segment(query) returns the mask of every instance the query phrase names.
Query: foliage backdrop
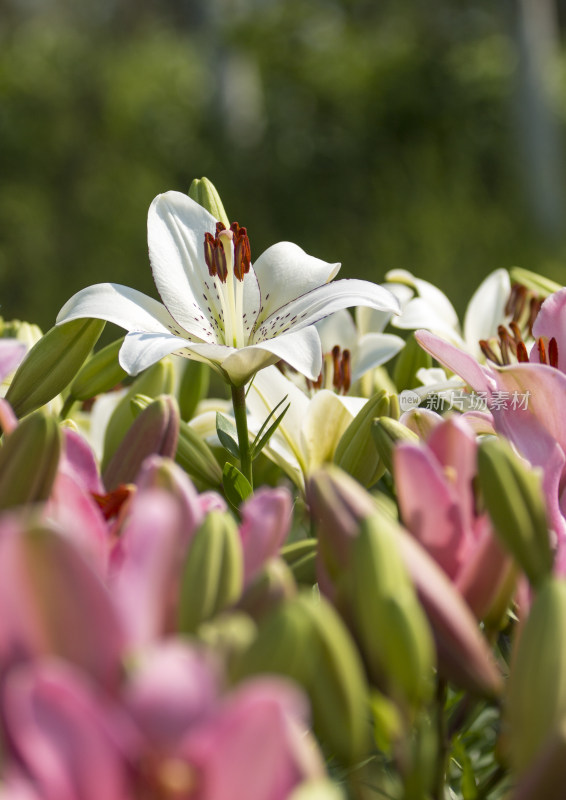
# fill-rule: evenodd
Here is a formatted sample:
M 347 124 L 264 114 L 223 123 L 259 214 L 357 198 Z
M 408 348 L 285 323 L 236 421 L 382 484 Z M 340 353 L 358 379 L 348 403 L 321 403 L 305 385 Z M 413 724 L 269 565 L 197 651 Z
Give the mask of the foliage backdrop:
M 153 294 L 145 236 L 147 207 L 157 193 L 170 189 L 187 190 L 192 178 L 207 175 L 219 188 L 230 216 L 249 228 L 253 257 L 275 241 L 289 238 L 323 259 L 342 261 L 344 275 L 380 280 L 389 268 L 405 268 L 440 284 L 459 306 L 488 271 L 517 264 L 561 278 L 564 237 L 544 238 L 533 223 L 522 187 L 512 101 L 517 59 L 506 17 L 489 2 L 377 3 L 366 0 L 252 0 L 145 3 L 111 2 L 88 4 L 3 1 L 0 7 L 0 313 L 7 318 L 27 318 L 49 328 L 67 296 L 90 283 L 112 279 Z

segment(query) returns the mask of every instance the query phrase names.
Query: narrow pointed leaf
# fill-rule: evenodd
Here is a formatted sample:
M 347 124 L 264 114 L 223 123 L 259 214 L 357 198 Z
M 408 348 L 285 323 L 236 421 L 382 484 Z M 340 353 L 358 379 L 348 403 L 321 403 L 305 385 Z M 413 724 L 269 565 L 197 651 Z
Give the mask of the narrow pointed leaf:
M 290 402 L 277 417 L 264 434 L 259 438 L 261 433 L 267 422 L 273 415 L 275 411 L 281 404 L 280 402 L 275 409 L 270 414 L 255 438 L 251 450 L 251 457 L 253 461 L 260 454 L 262 450 L 267 444 L 281 422 L 290 407 Z M 285 397 L 281 402 L 284 402 Z
M 253 492 L 252 486 L 246 478 L 237 467 L 228 462 L 224 465 L 222 481 L 225 494 L 227 499 L 234 508 L 238 509 L 241 503 L 249 497 Z
M 240 453 L 237 430 L 231 421 L 223 415 L 217 412 L 216 417 L 216 430 L 218 438 L 225 449 L 232 455 L 238 459 L 240 459 Z

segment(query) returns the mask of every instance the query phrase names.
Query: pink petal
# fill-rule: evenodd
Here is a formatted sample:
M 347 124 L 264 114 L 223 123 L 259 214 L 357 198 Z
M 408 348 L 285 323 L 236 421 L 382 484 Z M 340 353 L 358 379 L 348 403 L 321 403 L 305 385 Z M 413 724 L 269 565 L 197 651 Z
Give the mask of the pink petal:
M 322 766 L 318 752 L 306 736 L 307 699 L 292 685 L 282 680 L 265 678 L 244 683 L 227 699 L 216 717 L 186 740 L 185 751 L 190 761 L 200 772 L 200 790 L 194 800 L 285 800 L 293 788 L 307 777 L 319 777 L 322 773 Z
M 402 443 L 394 450 L 394 472 L 401 515 L 404 525 L 452 579 L 456 576 L 469 551 L 472 543 L 464 526 L 464 520 L 457 493 L 446 477 L 440 465 L 430 450 L 419 445 L 408 443 Z
M 30 665 L 15 671 L 8 677 L 4 697 L 4 705 L 9 735 L 33 780 L 38 784 L 42 800 L 126 800 L 130 795 L 127 788 L 126 765 L 121 752 L 108 733 L 109 720 L 104 719 L 105 711 L 100 699 L 82 676 L 63 664 L 47 662 L 39 665 Z
M 532 333 L 536 340 L 541 336 L 548 341 L 554 337 L 558 346 L 558 368 L 561 372 L 566 373 L 566 287 L 546 298 L 541 307 L 533 325 Z M 537 344 L 535 342 L 529 356 L 531 362 L 540 362 Z
M 240 528 L 240 534 L 244 555 L 245 584 L 248 584 L 250 580 L 269 558 L 277 554 L 290 529 L 292 508 L 292 499 L 290 494 L 285 488 L 261 488 L 241 508 L 242 522 Z
M 479 364 L 474 357 L 432 333 L 424 330 L 415 331 L 415 337 L 421 346 L 435 358 L 452 372 L 458 375 L 477 392 L 488 392 L 488 397 L 494 384 L 490 371 Z

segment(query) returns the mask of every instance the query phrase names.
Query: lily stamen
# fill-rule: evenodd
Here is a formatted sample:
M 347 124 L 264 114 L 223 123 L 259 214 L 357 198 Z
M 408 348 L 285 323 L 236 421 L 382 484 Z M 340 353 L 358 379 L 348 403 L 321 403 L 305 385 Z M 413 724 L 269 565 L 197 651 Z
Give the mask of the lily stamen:
M 548 347 L 548 355 L 549 365 L 556 368 L 558 367 L 558 345 L 554 336 L 549 340 Z

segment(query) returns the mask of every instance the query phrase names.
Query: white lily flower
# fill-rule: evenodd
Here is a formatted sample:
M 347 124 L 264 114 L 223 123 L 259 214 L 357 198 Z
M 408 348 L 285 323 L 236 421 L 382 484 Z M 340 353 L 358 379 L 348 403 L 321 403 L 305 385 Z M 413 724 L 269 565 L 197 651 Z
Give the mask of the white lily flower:
M 313 324 L 336 310 L 357 304 L 397 313 L 399 303 L 388 290 L 366 281 L 346 280 L 329 283 L 339 270 L 340 264 L 330 264 L 308 255 L 296 245 L 284 241 L 269 248 L 251 265 L 249 240 L 245 229 L 234 222 L 228 230 L 202 207 L 183 193 L 167 192 L 154 199 L 148 214 L 148 238 L 150 258 L 154 279 L 163 304 L 129 287 L 108 283 L 92 286 L 80 291 L 65 304 L 57 319 L 58 323 L 84 317 L 95 317 L 115 323 L 129 331 L 120 352 L 120 365 L 133 376 L 170 353 L 208 363 L 235 387 L 242 386 L 259 370 L 282 359 L 309 378 L 316 379 L 321 369 L 320 339 Z
M 416 278 L 407 270 L 391 270 L 386 275 L 387 280 L 406 285 L 414 289 L 417 295 L 405 302 L 401 315 L 392 321 L 393 326 L 402 329 L 425 329 L 434 332 L 479 359 L 485 360 L 478 342 L 497 335 L 497 328 L 506 321 L 505 308 L 511 289 L 509 273 L 503 269 L 497 269 L 485 278 L 473 295 L 466 309 L 462 330 L 454 308 L 444 293 L 429 282 Z
M 316 324 L 321 341 L 324 356 L 332 354 L 337 345 L 342 352 L 348 351 L 350 359 L 351 384 L 355 384 L 364 374 L 394 357 L 404 347 L 404 340 L 397 335 L 382 333 L 392 314 L 365 308 L 357 308 L 355 320 L 345 309 L 338 311 Z M 368 311 L 369 315 L 361 316 L 360 311 Z M 364 330 L 365 325 L 373 327 Z
M 326 389 L 316 392 L 311 399 L 297 385 L 288 379 L 275 366 L 271 366 L 256 375 L 247 395 L 247 407 L 250 415 L 249 426 L 251 430 L 257 430 L 272 410 L 286 397 L 285 405 L 289 404 L 289 408 L 263 452 L 282 468 L 297 486 L 304 490 L 305 478 L 324 463 L 331 461 L 341 436 L 355 416 L 367 402 L 366 398 L 340 395 Z

